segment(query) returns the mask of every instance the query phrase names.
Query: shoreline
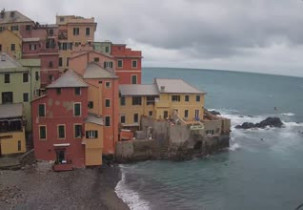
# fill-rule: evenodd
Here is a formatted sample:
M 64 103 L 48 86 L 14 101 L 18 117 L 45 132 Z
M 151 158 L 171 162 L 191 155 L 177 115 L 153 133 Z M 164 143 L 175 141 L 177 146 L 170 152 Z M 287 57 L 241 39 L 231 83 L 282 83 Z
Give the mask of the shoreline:
M 47 168 L 39 167 L 39 163 L 37 166 L 29 166 L 22 170 L 13 171 L 9 170 L 0 170 L 0 206 L 5 209 L 65 209 L 107 209 L 128 210 L 129 208 L 127 204 L 119 197 L 115 191 L 117 185 L 121 179 L 121 170 L 119 166 L 108 167 L 81 169 L 77 169 L 73 171 L 60 173 L 51 171 Z

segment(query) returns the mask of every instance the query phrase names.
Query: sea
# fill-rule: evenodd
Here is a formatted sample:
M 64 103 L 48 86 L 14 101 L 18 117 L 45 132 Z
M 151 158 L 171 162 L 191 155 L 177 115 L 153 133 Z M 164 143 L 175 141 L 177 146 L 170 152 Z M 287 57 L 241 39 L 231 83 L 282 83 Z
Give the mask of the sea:
M 151 84 L 155 78 L 181 78 L 197 88 L 206 92 L 205 107 L 209 109 L 218 111 L 224 116 L 230 118 L 232 123 L 230 147 L 220 153 L 201 158 L 183 162 L 163 161 L 148 161 L 131 164 L 121 164 L 122 178 L 115 188 L 117 194 L 131 209 L 138 210 L 186 209 L 217 210 L 286 210 L 303 209 L 299 206 L 303 203 L 303 78 L 263 74 L 213 70 L 162 68 L 143 68 L 142 83 Z M 283 128 L 251 129 L 247 130 L 234 129 L 234 126 L 246 122 L 258 122 L 270 116 L 280 117 L 284 124 Z

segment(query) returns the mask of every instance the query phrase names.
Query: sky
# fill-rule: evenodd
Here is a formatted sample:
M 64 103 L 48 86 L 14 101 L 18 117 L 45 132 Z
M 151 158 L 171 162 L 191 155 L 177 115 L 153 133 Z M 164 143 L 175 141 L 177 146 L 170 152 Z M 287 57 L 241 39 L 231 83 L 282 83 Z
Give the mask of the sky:
M 38 0 L 1 0 L 1 7 L 7 10 L 18 10 L 30 18 L 42 24 L 47 23 L 55 23 L 55 15 L 73 15 L 87 17 L 95 17 L 97 24 L 97 30 L 95 36 L 95 41 L 109 40 L 115 43 L 125 43 L 131 48 L 143 51 L 143 67 L 168 67 L 227 70 L 241 71 L 298 76 L 303 77 L 303 0 L 297 0 L 110 0 Z

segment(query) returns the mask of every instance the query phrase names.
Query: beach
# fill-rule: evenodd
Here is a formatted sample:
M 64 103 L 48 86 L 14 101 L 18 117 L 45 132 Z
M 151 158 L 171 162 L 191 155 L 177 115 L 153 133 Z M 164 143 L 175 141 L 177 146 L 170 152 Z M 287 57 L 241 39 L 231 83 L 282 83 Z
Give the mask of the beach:
M 115 209 L 120 210 L 129 209 L 127 205 L 122 200 L 118 198 L 115 192 L 115 188 L 121 177 L 121 173 L 118 166 L 86 169 L 78 169 L 68 172 L 54 172 L 49 170 L 49 168 L 35 165 L 36 166 L 28 166 L 22 170 L 13 171 L 7 170 L 0 170 L 0 208 L 3 209 Z

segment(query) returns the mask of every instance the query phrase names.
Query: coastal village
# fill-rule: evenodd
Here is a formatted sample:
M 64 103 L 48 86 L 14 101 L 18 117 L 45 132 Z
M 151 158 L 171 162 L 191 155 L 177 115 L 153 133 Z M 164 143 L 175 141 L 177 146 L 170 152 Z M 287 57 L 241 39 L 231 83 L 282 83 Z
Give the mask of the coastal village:
M 71 15 L 56 15 L 54 24 L 42 24 L 17 11 L 9 11 L 1 10 L 0 16 L 0 159 L 9 156 L 21 156 L 32 152 L 37 161 L 46 161 L 51 164 L 54 171 L 68 171 L 78 168 L 93 167 L 114 161 L 124 162 L 154 159 L 169 159 L 182 160 L 197 156 L 203 156 L 220 150 L 229 146 L 230 120 L 208 111 L 205 106 L 205 93 L 182 79 L 155 78 L 151 84 L 142 84 L 142 52 L 128 47 L 124 44 L 116 44 L 109 41 L 95 41 L 95 33 L 97 26 L 94 18 L 88 18 Z

